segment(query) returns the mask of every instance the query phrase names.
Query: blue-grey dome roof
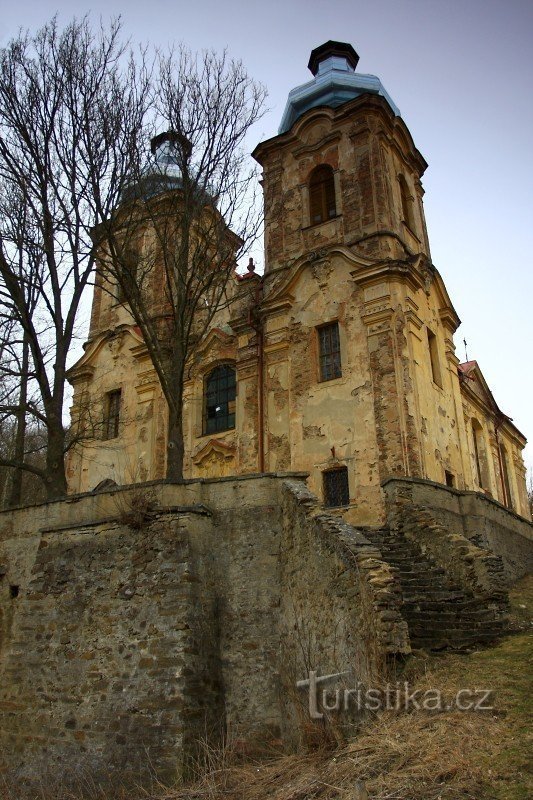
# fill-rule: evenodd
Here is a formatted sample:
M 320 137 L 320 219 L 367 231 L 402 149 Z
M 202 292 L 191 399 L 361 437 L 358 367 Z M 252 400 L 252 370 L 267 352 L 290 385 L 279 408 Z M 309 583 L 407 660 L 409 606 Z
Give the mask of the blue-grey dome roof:
M 282 134 L 289 130 L 298 118 L 312 108 L 320 106 L 335 108 L 366 93 L 378 94 L 385 99 L 396 116 L 401 116 L 400 111 L 384 88 L 379 78 L 373 75 L 355 73 L 358 57 L 354 49 L 348 44 L 330 41 L 312 51 L 309 67 L 314 75 L 314 79 L 290 91 L 284 113 L 277 133 Z
M 127 201 L 137 198 L 147 199 L 156 195 L 182 187 L 182 173 L 179 163 L 178 146 L 191 148 L 185 137 L 180 137 L 172 131 L 167 131 L 151 139 L 151 151 L 152 157 L 148 162 L 137 180 L 126 187 L 122 194 L 122 200 Z

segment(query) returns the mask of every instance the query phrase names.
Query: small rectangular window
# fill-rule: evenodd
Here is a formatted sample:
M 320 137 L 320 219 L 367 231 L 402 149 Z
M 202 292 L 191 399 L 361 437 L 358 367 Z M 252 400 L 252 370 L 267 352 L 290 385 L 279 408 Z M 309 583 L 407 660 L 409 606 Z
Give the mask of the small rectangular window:
M 318 327 L 319 351 L 320 380 L 323 381 L 331 380 L 342 376 L 339 331 L 338 322 Z
M 438 352 L 437 339 L 435 335 L 427 327 L 427 336 L 433 382 L 442 389 L 442 376 L 441 372 Z
M 106 440 L 118 437 L 119 433 L 121 394 L 121 389 L 107 393 L 105 400 L 104 426 L 103 437 Z
M 341 467 L 336 469 L 330 470 L 323 472 L 324 503 L 326 507 L 334 507 L 345 506 L 349 504 L 349 494 L 348 471 L 346 467 Z

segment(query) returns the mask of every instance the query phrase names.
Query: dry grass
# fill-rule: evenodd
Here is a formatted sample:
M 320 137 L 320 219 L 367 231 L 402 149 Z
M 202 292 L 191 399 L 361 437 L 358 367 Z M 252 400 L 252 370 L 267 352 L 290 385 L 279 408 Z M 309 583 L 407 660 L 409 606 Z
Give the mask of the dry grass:
M 533 652 L 529 629 L 533 613 L 533 578 L 522 582 L 512 595 L 517 633 L 509 637 L 497 646 L 466 655 L 416 656 L 409 660 L 401 678 L 421 690 L 437 687 L 448 702 L 460 688 L 492 688 L 494 711 L 472 712 L 383 711 L 368 722 L 357 737 L 340 748 L 316 751 L 298 755 L 279 755 L 243 763 L 242 753 L 229 743 L 216 750 L 205 748 L 196 779 L 186 787 L 134 793 L 89 794 L 91 800 L 196 800 L 359 800 L 358 782 L 364 782 L 370 800 L 529 800 L 533 795 L 529 758 L 531 750 L 531 703 L 530 676 Z M 1 792 L 1 800 L 77 800 L 76 795 L 57 792 L 28 795 Z

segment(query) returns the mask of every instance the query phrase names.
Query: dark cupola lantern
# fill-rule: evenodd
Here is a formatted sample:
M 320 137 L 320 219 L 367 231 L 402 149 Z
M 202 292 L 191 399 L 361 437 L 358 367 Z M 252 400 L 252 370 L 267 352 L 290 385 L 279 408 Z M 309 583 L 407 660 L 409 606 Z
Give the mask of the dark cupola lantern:
M 151 152 L 158 164 L 169 164 L 184 163 L 189 160 L 192 150 L 192 144 L 184 135 L 171 130 L 160 133 L 152 138 L 150 144 Z
M 187 170 L 192 151 L 192 143 L 182 134 L 170 130 L 158 134 L 150 140 L 150 150 L 152 157 L 145 167 L 137 180 L 127 186 L 123 192 L 121 198 L 122 202 L 140 198 L 147 199 L 162 193 L 182 188 L 184 171 Z
M 315 76 L 321 72 L 326 68 L 344 69 L 354 71 L 357 67 L 359 60 L 359 56 L 351 44 L 330 40 L 314 49 L 311 53 L 308 65 L 310 71 Z M 326 66 L 323 62 L 329 62 Z

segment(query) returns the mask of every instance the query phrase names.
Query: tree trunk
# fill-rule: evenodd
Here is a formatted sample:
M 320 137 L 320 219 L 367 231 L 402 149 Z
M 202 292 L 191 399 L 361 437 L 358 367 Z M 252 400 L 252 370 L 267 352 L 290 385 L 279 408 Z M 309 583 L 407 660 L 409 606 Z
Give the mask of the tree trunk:
M 167 461 L 166 478 L 171 481 L 183 481 L 184 442 L 181 393 L 177 392 L 175 396 L 178 401 L 169 406 L 168 436 L 167 453 Z
M 55 500 L 64 497 L 67 493 L 67 485 L 64 458 L 65 448 L 65 433 L 62 423 L 60 414 L 52 413 L 47 413 L 48 431 L 48 435 L 46 461 L 46 471 L 47 473 L 45 482 L 47 497 L 48 500 Z
M 25 335 L 23 343 L 21 366 L 21 380 L 19 396 L 19 410 L 17 414 L 17 420 L 14 453 L 14 460 L 22 464 L 25 457 L 26 421 L 26 408 L 28 389 L 29 346 L 27 338 Z M 16 468 L 12 471 L 11 480 L 11 485 L 7 501 L 8 507 L 20 505 L 22 501 L 22 483 L 24 470 L 21 468 Z

